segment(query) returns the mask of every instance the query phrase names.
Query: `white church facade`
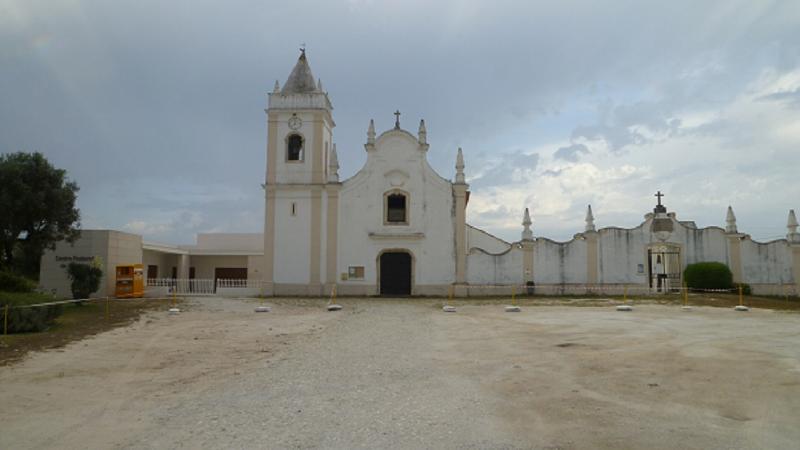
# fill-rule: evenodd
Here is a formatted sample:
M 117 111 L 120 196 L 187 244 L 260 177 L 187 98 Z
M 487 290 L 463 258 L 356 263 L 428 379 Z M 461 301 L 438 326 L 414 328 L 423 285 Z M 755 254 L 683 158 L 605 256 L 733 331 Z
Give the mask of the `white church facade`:
M 445 295 L 452 289 L 456 295 L 484 295 L 496 293 L 498 285 L 548 293 L 581 293 L 594 286 L 634 286 L 663 292 L 682 285 L 682 268 L 693 262 L 716 261 L 729 265 L 736 281 L 750 284 L 757 294 L 800 293 L 800 235 L 794 211 L 789 212 L 786 238 L 759 244 L 738 231 L 733 210 L 728 208 L 725 227 L 697 228 L 693 222 L 680 220 L 659 201 L 654 210 L 646 214 L 643 222 L 634 228 L 595 228 L 593 213 L 588 207 L 585 228 L 565 243 L 534 236 L 527 208 L 522 219 L 520 240 L 509 243 L 465 222 L 470 195 L 461 149 L 454 153 L 454 170 L 451 180 L 440 175 L 427 162 L 429 147 L 424 120 L 413 134 L 402 128 L 399 111 L 393 128 L 378 134 L 371 120 L 365 141 L 366 163 L 355 175 L 342 181 L 333 133 L 335 125 L 331 100 L 313 76 L 304 51 L 285 83 L 268 94 L 264 234 L 202 234 L 194 246 L 174 246 L 143 242 L 139 236 L 111 231 L 90 231 L 74 246 L 61 242 L 42 259 L 41 287 L 64 292 L 63 260 L 95 254 L 106 257 L 106 273 L 113 273 L 113 264 L 143 263 L 153 278 L 196 279 L 240 279 L 247 292 L 268 295 L 328 295 L 335 288 L 340 295 Z M 112 241 L 126 242 L 116 246 L 127 250 L 111 251 Z M 107 279 L 104 288 L 111 289 L 114 280 Z

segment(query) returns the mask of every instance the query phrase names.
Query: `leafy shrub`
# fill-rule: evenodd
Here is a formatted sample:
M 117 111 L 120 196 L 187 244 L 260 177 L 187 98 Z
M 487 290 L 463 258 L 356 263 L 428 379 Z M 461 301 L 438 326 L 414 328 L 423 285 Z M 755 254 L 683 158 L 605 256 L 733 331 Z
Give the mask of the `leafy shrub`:
M 87 299 L 93 293 L 99 289 L 101 279 L 103 274 L 101 269 L 95 265 L 78 264 L 73 262 L 68 265 L 67 269 L 68 275 L 71 281 L 71 290 L 74 299 Z
M 27 278 L 5 271 L 0 271 L 0 291 L 11 292 L 32 292 L 35 288 L 35 283 Z
M 733 287 L 733 278 L 732 273 L 727 265 L 719 262 L 701 262 L 687 265 L 684 271 L 684 280 L 689 288 L 702 289 L 729 289 Z
M 31 332 L 42 331 L 48 328 L 63 311 L 62 305 L 55 305 L 39 306 L 20 308 L 20 306 L 51 302 L 54 299 L 49 296 L 37 293 L 20 293 L 0 292 L 0 321 L 7 305 L 9 306 L 8 313 L 8 332 L 12 333 Z

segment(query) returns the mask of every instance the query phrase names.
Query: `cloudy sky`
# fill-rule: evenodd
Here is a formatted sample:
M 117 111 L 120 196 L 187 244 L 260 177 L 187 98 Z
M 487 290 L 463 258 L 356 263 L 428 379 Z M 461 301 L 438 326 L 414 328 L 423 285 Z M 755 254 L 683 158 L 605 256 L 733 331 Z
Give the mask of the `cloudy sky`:
M 311 67 L 332 98 L 342 176 L 352 176 L 366 160 L 363 145 L 370 117 L 380 131 L 392 127 L 395 109 L 402 111 L 402 125 L 414 132 L 420 118 L 426 119 L 432 166 L 447 178 L 453 178 L 456 148 L 463 147 L 472 192 L 467 221 L 509 240 L 519 239 L 523 207 L 531 208 L 535 235 L 564 240 L 582 230 L 586 204 L 592 204 L 598 226 L 636 227 L 654 204 L 656 189 L 666 193 L 665 204 L 683 220 L 695 220 L 699 226 L 724 225 L 726 206 L 733 205 L 740 229 L 761 240 L 783 237 L 788 208 L 800 209 L 800 3 L 796 1 L 497 1 L 366 0 L 288 1 L 162 1 L 0 0 L 0 152 L 41 151 L 79 183 L 83 227 L 117 229 L 143 234 L 147 240 L 190 244 L 197 232 L 258 232 L 262 228 L 266 130 L 264 108 L 275 79 L 284 82 L 305 42 Z

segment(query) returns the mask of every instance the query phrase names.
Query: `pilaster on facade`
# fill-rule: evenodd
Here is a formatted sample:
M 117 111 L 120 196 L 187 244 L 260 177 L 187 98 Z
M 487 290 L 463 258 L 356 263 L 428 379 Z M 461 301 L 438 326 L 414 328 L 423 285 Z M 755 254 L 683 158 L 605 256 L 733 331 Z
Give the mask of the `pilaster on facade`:
M 523 280 L 524 284 L 532 283 L 534 280 L 534 258 L 535 244 L 532 239 L 523 239 L 520 243 L 522 247 L 523 255 Z
M 726 237 L 728 245 L 729 263 L 729 267 L 732 273 L 734 283 L 744 283 L 743 277 L 741 251 L 741 244 L 742 240 L 746 239 L 747 235 L 740 233 L 726 233 Z
M 794 283 L 794 291 L 795 295 L 800 295 L 800 242 L 793 242 L 789 244 L 791 252 L 792 258 L 792 275 Z
M 341 188 L 341 183 L 330 183 L 325 186 L 325 190 L 327 198 L 326 223 L 326 262 L 325 291 L 330 293 L 333 288 L 338 285 L 338 261 L 337 257 L 338 249 L 338 214 L 339 196 Z
M 591 230 L 583 233 L 587 248 L 586 251 L 587 256 L 586 259 L 586 279 L 587 284 L 593 285 L 599 283 L 599 235 L 597 231 Z
M 466 210 L 466 198 L 468 185 L 463 183 L 457 183 L 453 185 L 453 191 L 455 203 L 455 233 L 456 255 L 456 268 L 455 279 L 457 284 L 462 284 L 466 283 L 466 268 L 467 260 L 466 237 L 466 222 L 465 218 Z

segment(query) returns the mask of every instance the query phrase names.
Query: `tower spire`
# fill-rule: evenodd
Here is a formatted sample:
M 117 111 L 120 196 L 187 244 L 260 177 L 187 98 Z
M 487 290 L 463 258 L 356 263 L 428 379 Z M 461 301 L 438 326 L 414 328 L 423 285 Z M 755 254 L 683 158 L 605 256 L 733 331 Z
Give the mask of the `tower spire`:
M 424 119 L 421 119 L 420 122 L 418 133 L 418 140 L 420 144 L 427 144 L 427 133 L 425 124 Z
M 464 170 L 465 166 L 464 162 L 463 153 L 461 147 L 458 147 L 457 158 L 455 167 L 456 169 L 456 178 L 455 182 L 459 184 L 465 184 L 465 177 Z
M 526 207 L 524 211 L 524 215 L 522 224 L 524 228 L 521 234 L 522 240 L 529 240 L 527 241 L 533 240 L 533 236 L 531 228 L 532 221 L 529 213 L 529 209 Z
M 596 231 L 595 225 L 594 222 L 594 217 L 592 211 L 591 205 L 588 205 L 585 220 L 585 231 L 589 232 L 592 231 Z
M 730 233 L 734 234 L 738 232 L 735 215 L 731 206 L 729 205 L 727 210 L 726 219 L 726 233 Z
M 304 46 L 296 64 L 283 87 L 281 94 L 291 94 L 312 93 L 317 91 L 317 84 L 308 63 Z

